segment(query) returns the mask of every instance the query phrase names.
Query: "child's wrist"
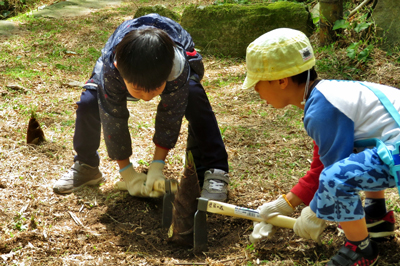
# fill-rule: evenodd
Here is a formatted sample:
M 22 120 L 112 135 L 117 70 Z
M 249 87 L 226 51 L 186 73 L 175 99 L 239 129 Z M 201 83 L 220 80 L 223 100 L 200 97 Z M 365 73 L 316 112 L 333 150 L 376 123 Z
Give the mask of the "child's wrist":
M 295 208 L 288 199 L 287 200 L 286 194 L 282 194 L 283 199 L 284 199 L 289 206 L 294 210 L 295 210 Z
M 119 170 L 119 173 L 121 173 L 131 167 L 132 167 L 132 163 L 129 163 L 128 165 L 123 168 Z

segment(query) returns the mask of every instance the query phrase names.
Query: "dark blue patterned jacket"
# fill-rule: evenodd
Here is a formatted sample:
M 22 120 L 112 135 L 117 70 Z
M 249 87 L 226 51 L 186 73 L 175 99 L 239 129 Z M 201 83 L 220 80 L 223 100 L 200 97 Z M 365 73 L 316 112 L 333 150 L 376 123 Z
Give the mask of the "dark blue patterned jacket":
M 158 146 L 166 149 L 170 149 L 174 147 L 179 135 L 182 119 L 185 113 L 188 100 L 188 95 L 189 79 L 193 74 L 197 74 L 201 80 L 204 73 L 204 68 L 201 55 L 194 50 L 194 44 L 190 35 L 179 24 L 168 18 L 163 17 L 157 14 L 151 14 L 131 20 L 125 21 L 119 26 L 108 40 L 105 46 L 102 50 L 102 55 L 97 61 L 91 77 L 83 88 L 90 89 L 97 89 L 98 93 L 100 116 L 103 127 L 104 135 L 109 157 L 114 160 L 120 160 L 128 158 L 132 155 L 131 140 L 128 124 L 129 112 L 127 108 L 127 99 L 128 91 L 122 78 L 114 65 L 115 48 L 125 35 L 131 31 L 147 27 L 154 27 L 164 30 L 171 38 L 175 43 L 180 53 L 186 58 L 186 62 L 182 72 L 176 80 L 168 81 L 164 90 L 161 95 L 161 100 L 157 108 L 155 127 L 155 133 L 153 139 L 154 143 Z

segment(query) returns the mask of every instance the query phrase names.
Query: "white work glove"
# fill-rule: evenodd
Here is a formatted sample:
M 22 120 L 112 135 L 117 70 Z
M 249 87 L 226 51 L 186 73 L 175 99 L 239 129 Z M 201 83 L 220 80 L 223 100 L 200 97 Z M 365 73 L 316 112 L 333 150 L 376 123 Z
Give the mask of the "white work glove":
M 326 227 L 327 225 L 325 221 L 321 219 L 317 218 L 316 214 L 312 211 L 310 207 L 308 206 L 302 210 L 300 217 L 298 218 L 297 219 L 294 225 L 293 229 L 296 235 L 297 235 L 303 238 L 315 240 L 318 244 L 321 244 L 321 235 L 323 231 Z
M 293 213 L 294 209 L 290 206 L 282 195 L 279 198 L 273 201 L 264 204 L 258 208 L 261 217 L 266 221 L 271 218 L 278 215 L 283 215 L 288 216 Z
M 254 222 L 253 225 L 254 228 L 252 233 L 250 234 L 249 238 L 251 242 L 254 245 L 259 241 L 264 238 L 266 238 L 270 237 L 275 233 L 276 229 L 273 225 L 263 222 Z
M 156 160 L 151 163 L 147 174 L 146 187 L 146 193 L 147 193 L 152 197 L 160 197 L 164 195 L 166 193 L 155 191 L 153 191 L 153 186 L 155 181 L 158 180 L 164 180 L 166 179 L 163 174 L 163 169 L 165 164 L 164 162 L 160 160 Z
M 116 186 L 117 184 L 118 189 L 123 190 L 128 190 L 129 194 L 133 196 L 144 197 L 149 197 L 149 193 L 146 193 L 146 188 L 144 184 L 147 178 L 146 174 L 142 173 L 137 173 L 134 169 L 131 163 L 129 165 L 120 170 L 119 171 L 120 174 L 123 180 L 124 181 L 117 182 Z
M 278 215 L 285 215 L 287 216 L 293 213 L 293 209 L 286 201 L 282 195 L 279 198 L 271 202 L 264 203 L 264 204 L 256 209 L 259 211 L 261 217 L 266 221 L 271 218 Z M 254 222 L 254 228 L 252 233 L 249 237 L 251 242 L 255 244 L 259 241 L 264 238 L 269 238 L 275 233 L 276 229 L 274 226 L 265 222 Z

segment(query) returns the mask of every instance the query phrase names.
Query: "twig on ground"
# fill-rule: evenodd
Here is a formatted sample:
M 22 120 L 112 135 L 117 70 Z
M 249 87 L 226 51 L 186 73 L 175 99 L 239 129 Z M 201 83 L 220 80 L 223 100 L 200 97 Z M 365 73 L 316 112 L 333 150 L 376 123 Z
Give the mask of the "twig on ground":
M 238 257 L 230 259 L 226 259 L 226 260 L 219 261 L 219 263 L 223 263 L 235 260 L 242 260 L 247 258 L 243 256 L 242 257 Z
M 29 202 L 28 204 L 22 207 L 19 213 L 22 215 L 28 207 L 29 206 Z
M 84 226 L 77 216 L 71 212 L 69 210 L 68 212 L 73 220 L 74 220 L 76 224 L 81 226 L 84 227 Z
M 366 0 L 363 2 L 352 11 L 350 12 L 348 17 L 350 18 L 351 17 L 360 9 L 365 5 L 371 1 L 372 0 Z
M 106 212 L 105 214 L 111 218 L 114 222 L 125 225 L 129 225 L 133 227 L 136 225 L 134 224 L 128 223 L 124 223 L 120 222 L 108 214 Z M 140 225 L 139 228 L 141 228 Z
M 207 263 L 198 263 L 192 262 L 194 263 L 176 263 L 173 265 L 194 265 L 192 266 L 201 265 L 210 265 Z
M 158 252 L 159 252 L 161 255 L 162 251 L 158 250 L 155 246 L 144 237 L 142 238 L 150 245 Z

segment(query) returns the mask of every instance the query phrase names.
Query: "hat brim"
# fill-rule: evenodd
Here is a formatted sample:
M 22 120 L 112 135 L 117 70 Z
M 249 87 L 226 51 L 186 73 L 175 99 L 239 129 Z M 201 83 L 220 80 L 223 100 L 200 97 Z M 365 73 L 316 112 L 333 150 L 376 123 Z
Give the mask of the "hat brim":
M 258 82 L 260 80 L 256 79 L 249 78 L 247 75 L 242 86 L 242 89 L 248 89 L 255 86 Z

